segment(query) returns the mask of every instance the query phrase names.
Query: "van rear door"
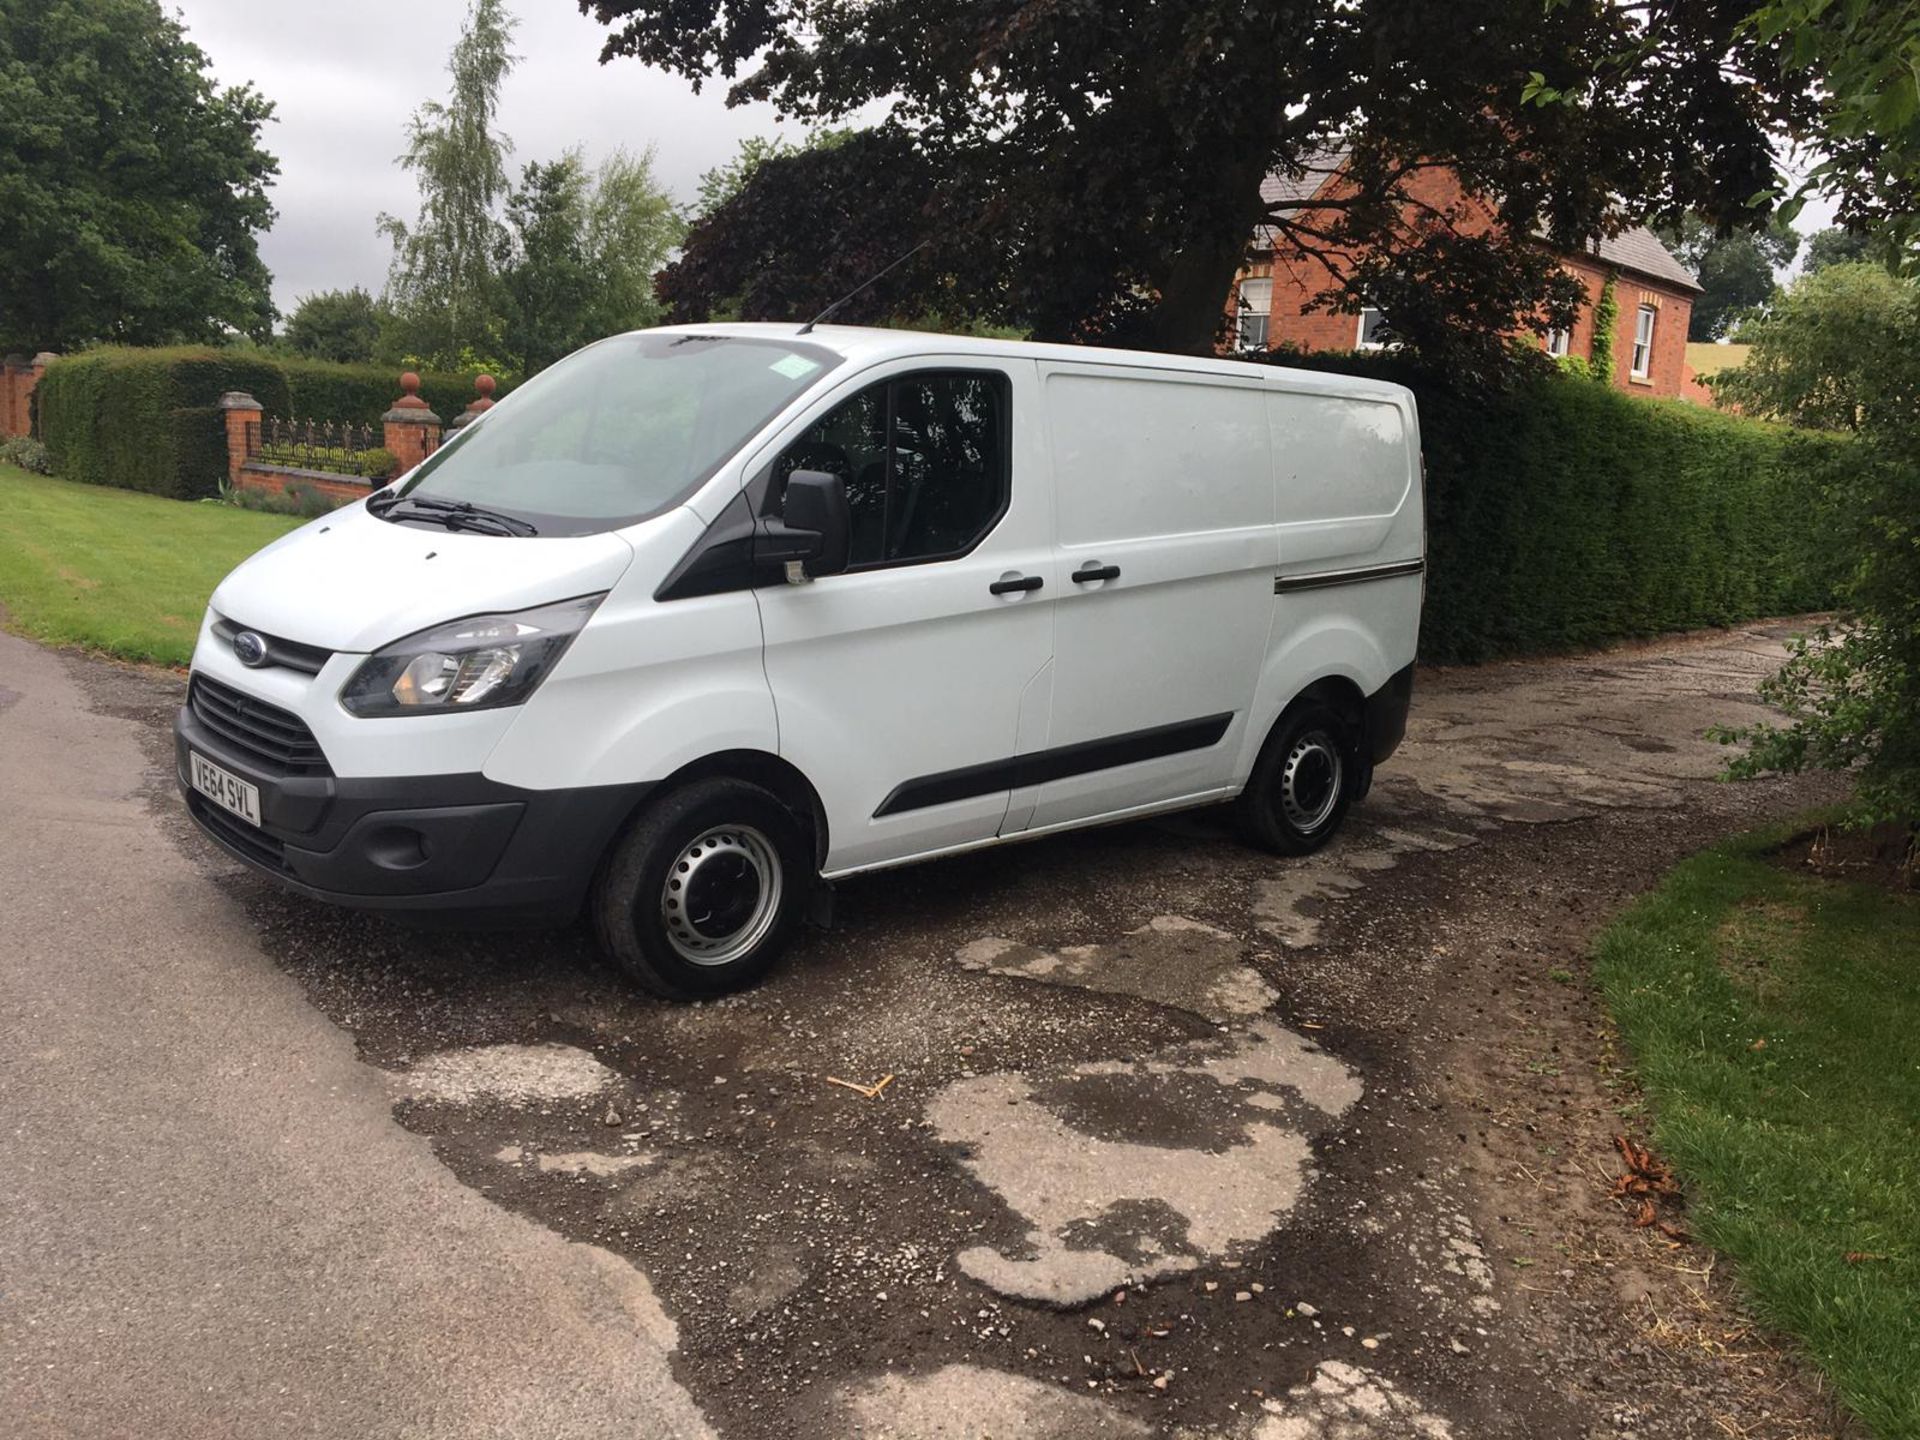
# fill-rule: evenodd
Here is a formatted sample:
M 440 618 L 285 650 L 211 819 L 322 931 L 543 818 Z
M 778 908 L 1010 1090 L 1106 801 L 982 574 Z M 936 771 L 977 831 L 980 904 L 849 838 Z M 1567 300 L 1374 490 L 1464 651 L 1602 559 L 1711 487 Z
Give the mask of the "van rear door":
M 1273 579 L 1278 559 L 1268 423 L 1261 379 L 1147 367 L 1060 363 L 1040 366 L 1056 511 L 1054 680 L 1050 724 L 1037 784 L 1014 791 L 1005 831 L 1049 826 L 1202 794 L 1228 784 L 1271 625 Z

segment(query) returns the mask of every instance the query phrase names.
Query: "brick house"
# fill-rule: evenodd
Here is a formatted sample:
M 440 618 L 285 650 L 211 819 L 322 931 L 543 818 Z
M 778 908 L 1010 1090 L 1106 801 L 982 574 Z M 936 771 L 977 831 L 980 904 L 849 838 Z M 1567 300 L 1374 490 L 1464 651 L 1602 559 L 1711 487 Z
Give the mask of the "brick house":
M 1687 380 L 1686 341 L 1693 298 L 1702 288 L 1652 232 L 1636 226 L 1580 251 L 1561 255 L 1563 266 L 1583 282 L 1587 297 L 1572 330 L 1544 334 L 1539 341 L 1550 353 L 1591 359 L 1594 306 L 1609 275 L 1614 279 L 1616 307 L 1614 385 L 1625 391 L 1663 397 L 1681 397 Z M 1263 227 L 1228 302 L 1235 333 L 1229 348 L 1266 349 L 1286 342 L 1306 349 L 1347 351 L 1379 345 L 1384 316 L 1370 308 L 1356 314 L 1307 310 L 1310 300 L 1334 283 L 1328 264 Z M 1298 178 L 1276 172 L 1263 184 L 1263 200 L 1277 213 L 1307 208 L 1317 199 L 1339 198 L 1345 153 L 1335 152 L 1310 160 Z M 1465 191 L 1449 169 L 1415 171 L 1404 187 L 1413 201 L 1451 215 L 1463 231 L 1490 228 L 1498 221 L 1491 207 Z

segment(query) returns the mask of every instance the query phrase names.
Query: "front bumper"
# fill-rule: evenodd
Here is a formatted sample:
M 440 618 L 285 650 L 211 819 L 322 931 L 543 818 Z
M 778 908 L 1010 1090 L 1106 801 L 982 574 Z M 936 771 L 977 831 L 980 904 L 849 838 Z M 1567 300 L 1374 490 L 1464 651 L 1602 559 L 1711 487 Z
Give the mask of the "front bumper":
M 472 773 L 405 777 L 277 776 L 228 744 L 183 707 L 175 719 L 176 775 L 189 811 L 199 828 L 233 857 L 301 894 L 350 907 L 413 910 L 503 910 L 563 918 L 577 912 L 604 852 L 652 786 L 642 784 L 529 791 Z M 190 784 L 188 750 L 196 751 L 259 788 L 262 825 L 257 828 L 207 801 Z

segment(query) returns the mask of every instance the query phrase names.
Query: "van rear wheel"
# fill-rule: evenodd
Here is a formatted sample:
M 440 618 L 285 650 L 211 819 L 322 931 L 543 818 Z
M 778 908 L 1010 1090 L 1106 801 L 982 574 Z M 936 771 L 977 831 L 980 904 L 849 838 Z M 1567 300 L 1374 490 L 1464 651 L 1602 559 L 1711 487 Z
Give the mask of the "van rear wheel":
M 629 977 L 651 992 L 669 999 L 695 999 L 727 993 L 756 983 L 776 961 L 801 917 L 814 877 L 807 835 L 790 811 L 771 792 L 742 781 L 716 777 L 674 791 L 647 807 L 617 846 L 596 887 L 591 909 L 602 948 Z
M 1315 700 L 1292 706 L 1274 728 L 1237 803 L 1237 817 L 1244 836 L 1255 845 L 1278 854 L 1303 855 L 1322 847 L 1336 832 L 1352 800 L 1360 774 L 1352 727 L 1337 709 Z

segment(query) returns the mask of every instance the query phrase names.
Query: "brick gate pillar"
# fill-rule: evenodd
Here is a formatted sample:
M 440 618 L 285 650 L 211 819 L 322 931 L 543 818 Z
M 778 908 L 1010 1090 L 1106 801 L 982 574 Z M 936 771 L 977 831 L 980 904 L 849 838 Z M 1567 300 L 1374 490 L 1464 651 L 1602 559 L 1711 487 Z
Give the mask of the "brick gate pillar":
M 247 392 L 225 392 L 218 401 L 225 423 L 229 486 L 238 487 L 242 469 L 258 442 L 263 413 L 261 403 Z
M 486 412 L 494 403 L 492 396 L 496 386 L 495 378 L 483 372 L 475 377 L 476 398 L 445 427 L 448 432 L 461 429 Z
M 31 370 L 18 401 L 20 408 L 20 419 L 24 433 L 37 435 L 36 415 L 32 403 L 32 397 L 39 381 L 45 374 L 49 365 L 59 357 L 55 352 L 41 351 L 34 356 L 31 363 Z
M 28 433 L 26 395 L 31 389 L 31 363 L 24 354 L 7 354 L 0 363 L 0 439 Z
M 403 393 L 383 417 L 384 446 L 397 457 L 399 473 L 404 474 L 425 459 L 438 445 L 441 421 L 418 395 L 420 381 L 417 373 L 407 372 L 399 377 Z

